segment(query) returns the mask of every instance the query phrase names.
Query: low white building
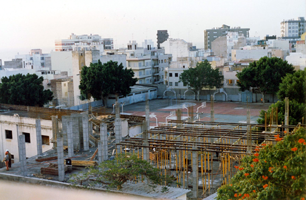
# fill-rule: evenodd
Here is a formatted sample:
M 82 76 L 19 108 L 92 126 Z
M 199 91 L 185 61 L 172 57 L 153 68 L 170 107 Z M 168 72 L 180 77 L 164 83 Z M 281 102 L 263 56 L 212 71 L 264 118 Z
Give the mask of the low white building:
M 248 59 L 255 60 L 259 60 L 261 57 L 268 56 L 269 49 L 262 47 L 251 46 L 247 46 L 239 49 L 235 49 L 231 50 L 232 54 L 231 52 L 232 61 L 239 61 Z
M 300 53 L 290 53 L 290 55 L 286 57 L 286 61 L 290 64 L 292 64 L 295 68 L 297 70 L 302 69 L 300 70 L 304 70 L 306 66 L 306 54 Z
M 18 116 L 22 114 L 18 111 L 10 110 L 2 110 L 0 113 L 0 160 L 2 160 L 6 149 L 8 149 L 13 156 L 14 163 L 19 161 L 18 144 L 18 135 L 25 135 L 26 157 L 31 157 L 37 155 L 37 149 L 36 126 L 36 118 L 22 117 Z M 52 149 L 53 145 L 50 140 L 52 136 L 52 120 L 47 120 L 41 119 L 41 126 L 42 148 L 43 152 Z M 18 126 L 18 134 L 17 131 L 17 124 Z M 5 114 L 1 113 L 5 111 Z
M 43 54 L 41 49 L 30 49 L 32 50 L 28 53 L 30 54 L 19 54 L 14 57 L 16 58 L 11 61 L 5 61 L 4 64 L 3 68 L 15 69 L 25 69 L 44 70 L 50 70 L 51 66 L 51 55 L 49 54 Z

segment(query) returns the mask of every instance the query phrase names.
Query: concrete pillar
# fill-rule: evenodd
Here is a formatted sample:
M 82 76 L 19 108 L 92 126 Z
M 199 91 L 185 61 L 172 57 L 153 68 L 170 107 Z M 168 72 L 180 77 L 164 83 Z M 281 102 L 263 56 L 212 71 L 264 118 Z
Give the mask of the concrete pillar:
M 53 143 L 53 149 L 55 149 L 56 151 L 57 143 L 56 145 L 57 140 L 58 124 L 58 117 L 56 116 L 51 116 L 52 122 L 52 138 L 51 142 Z
M 143 160 L 149 161 L 149 150 L 148 135 L 147 126 L 146 128 L 147 124 L 147 123 L 145 120 L 143 123 L 144 128 L 143 126 L 143 130 L 144 130 L 142 135 L 143 137 L 143 145 L 148 147 L 144 147 L 143 150 L 144 151 L 143 154 Z
M 68 157 L 73 157 L 74 153 L 74 138 L 72 126 L 72 119 L 69 117 L 66 122 L 68 124 L 64 125 L 67 127 L 67 134 L 68 150 Z
M 147 97 L 146 102 L 145 110 L 146 116 L 146 121 L 147 125 L 146 126 L 146 130 L 150 130 L 150 124 L 149 109 L 149 102 Z
M 63 139 L 62 137 L 58 137 L 57 140 L 57 149 L 58 165 L 58 177 L 59 181 L 64 181 L 65 177 L 64 160 L 64 156 L 63 143 Z
M 71 117 L 72 126 L 73 140 L 73 146 L 75 151 L 79 151 L 81 149 L 80 144 L 80 134 L 79 123 L 79 119 L 78 114 L 72 114 Z
M 101 148 L 99 145 L 99 150 L 98 153 L 101 149 L 101 162 L 107 160 L 108 160 L 108 143 L 107 128 L 107 124 L 105 123 L 101 123 L 100 126 L 100 139 L 99 144 L 100 146 L 101 144 Z
M 36 132 L 37 148 L 37 155 L 41 155 L 42 153 L 42 143 L 41 128 L 41 121 L 40 119 L 36 119 Z
M 182 114 L 181 109 L 177 109 L 176 111 L 177 121 L 179 121 L 178 125 L 177 123 L 178 128 L 181 128 L 182 126 L 181 120 L 181 116 Z
M 116 144 L 118 144 L 122 141 L 122 137 L 121 122 L 119 110 L 119 104 L 117 101 L 115 105 L 116 110 L 116 114 L 115 125 L 114 129 L 115 133 L 116 140 Z M 120 150 L 120 145 L 117 145 L 117 153 L 121 153 Z
M 83 126 L 82 124 L 83 132 L 83 143 L 84 151 L 89 151 L 89 124 L 88 119 L 89 121 L 88 114 L 86 114 L 88 113 L 82 115 L 82 122 Z
M 247 153 L 251 154 L 252 152 L 252 135 L 250 121 L 250 109 L 247 109 L 247 125 L 248 123 L 247 128 Z
M 198 151 L 192 151 L 192 194 L 193 198 L 197 198 L 198 194 Z M 193 148 L 193 149 L 197 149 L 195 145 Z
M 289 124 L 289 98 L 287 97 L 285 97 L 285 126 L 288 126 Z M 285 129 L 288 134 L 289 132 L 289 128 L 287 128 Z
M 215 119 L 214 114 L 214 100 L 213 95 L 210 96 L 211 108 L 211 122 L 214 122 L 214 117 Z
M 25 140 L 25 136 L 23 135 L 19 135 L 18 138 L 18 147 L 19 155 L 19 159 L 21 174 L 24 176 L 26 176 L 27 172 L 26 165 L 26 155 Z M 18 124 L 17 126 L 17 131 L 18 129 Z
M 103 162 L 103 154 L 102 156 L 103 152 L 103 146 L 102 148 L 103 145 L 101 140 L 99 141 L 98 142 L 98 161 L 99 163 Z

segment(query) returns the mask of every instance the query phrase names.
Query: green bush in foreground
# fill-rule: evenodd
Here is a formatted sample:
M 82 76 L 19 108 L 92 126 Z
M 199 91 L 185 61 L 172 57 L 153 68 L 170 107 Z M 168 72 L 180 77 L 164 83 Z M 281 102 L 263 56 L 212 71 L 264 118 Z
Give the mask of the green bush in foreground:
M 274 145 L 269 145 L 261 144 L 261 146 L 256 148 L 258 152 L 253 155 L 243 158 L 240 166 L 235 166 L 237 173 L 231 180 L 230 184 L 222 186 L 218 190 L 217 200 L 242 199 L 276 200 L 284 199 L 297 200 L 303 200 L 306 195 L 305 190 L 305 184 L 306 176 L 305 172 L 306 150 L 306 144 L 305 140 L 306 132 L 304 128 L 300 128 L 292 135 L 286 135 L 283 139 L 276 135 L 275 138 L 278 144 Z

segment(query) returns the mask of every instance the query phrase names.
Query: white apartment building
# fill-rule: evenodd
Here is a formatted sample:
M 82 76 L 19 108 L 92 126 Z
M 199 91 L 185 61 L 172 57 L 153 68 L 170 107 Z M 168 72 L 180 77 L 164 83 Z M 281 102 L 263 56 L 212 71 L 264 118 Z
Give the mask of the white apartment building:
M 113 39 L 111 38 L 103 38 L 100 36 L 96 34 L 84 35 L 75 35 L 73 32 L 69 37 L 68 39 L 64 39 L 58 40 L 55 41 L 55 51 L 75 51 L 83 49 L 91 50 L 100 50 L 101 55 L 103 53 L 104 49 L 113 49 Z
M 268 52 L 271 51 L 267 48 L 255 46 L 248 46 L 238 49 L 234 49 L 230 52 L 232 52 L 232 56 L 231 60 L 237 62 L 241 61 L 242 60 L 259 60 L 261 57 L 268 56 Z
M 295 19 L 284 20 L 280 23 L 281 25 L 281 37 L 285 39 L 287 39 L 291 41 L 296 41 L 300 40 L 301 35 L 306 32 L 306 22 L 304 18 L 305 17 L 299 17 Z
M 143 43 L 144 47 L 138 47 L 138 43 L 135 41 L 131 41 L 127 44 L 127 48 L 119 49 L 117 53 L 126 54 L 126 64 L 127 68 L 134 70 L 134 78 L 138 78 L 137 84 L 156 84 L 163 83 L 164 75 L 164 69 L 169 66 L 172 61 L 172 57 L 170 54 L 166 54 L 164 49 L 156 49 L 150 45 L 153 43 L 148 40 Z
M 51 66 L 51 55 L 49 54 L 43 54 L 41 49 L 31 49 L 29 53 L 29 54 L 16 55 L 14 60 L 10 61 L 5 61 L 4 64 L 3 68 L 16 68 L 40 70 L 50 70 Z

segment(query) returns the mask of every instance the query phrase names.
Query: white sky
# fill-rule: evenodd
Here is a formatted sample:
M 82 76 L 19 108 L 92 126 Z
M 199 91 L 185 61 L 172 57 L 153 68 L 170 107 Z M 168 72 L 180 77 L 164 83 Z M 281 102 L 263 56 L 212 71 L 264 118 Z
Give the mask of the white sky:
M 157 30 L 167 29 L 171 38 L 180 38 L 192 43 L 202 49 L 204 45 L 204 30 L 216 27 L 220 27 L 223 23 L 232 27 L 237 26 L 245 28 L 250 28 L 250 36 L 259 36 L 262 38 L 267 34 L 280 36 L 280 22 L 284 19 L 290 19 L 300 17 L 305 17 L 306 9 L 306 0 L 149 0 L 68 0 L 2 0 L 1 4 L 0 21 L 1 32 L 0 33 L 0 59 L 8 60 L 14 57 L 17 52 L 22 53 L 28 53 L 31 48 L 41 48 L 46 53 L 50 52 L 54 47 L 54 40 L 68 38 L 71 33 L 80 34 L 98 34 L 104 37 L 110 37 L 114 38 L 115 48 L 124 47 L 129 40 L 135 39 L 140 46 L 144 39 L 152 39 L 156 44 L 156 36 Z

